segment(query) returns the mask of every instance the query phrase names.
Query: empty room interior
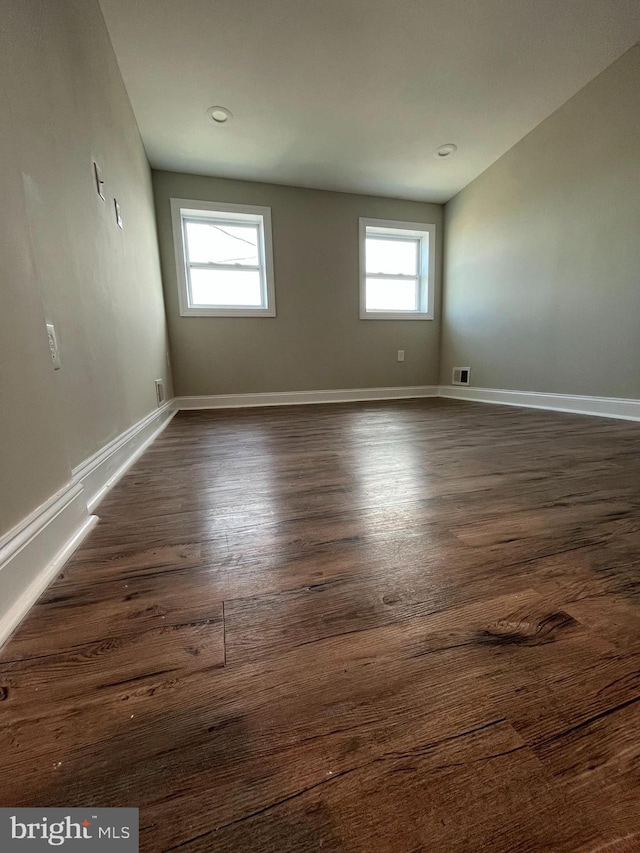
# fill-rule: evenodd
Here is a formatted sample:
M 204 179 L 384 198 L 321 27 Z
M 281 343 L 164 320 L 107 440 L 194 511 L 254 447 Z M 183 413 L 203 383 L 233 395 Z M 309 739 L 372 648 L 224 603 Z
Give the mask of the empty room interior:
M 0 159 L 0 851 L 64 849 L 156 853 L 420 853 L 622 853 L 640 850 L 640 8 L 639 0 L 268 0 L 3 0 L 0 4 Z

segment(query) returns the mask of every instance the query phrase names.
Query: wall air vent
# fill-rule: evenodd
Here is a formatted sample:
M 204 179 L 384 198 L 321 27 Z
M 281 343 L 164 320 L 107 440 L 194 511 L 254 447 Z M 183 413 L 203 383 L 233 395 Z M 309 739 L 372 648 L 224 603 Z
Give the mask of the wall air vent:
M 470 367 L 454 367 L 452 371 L 452 384 L 457 385 L 470 385 Z

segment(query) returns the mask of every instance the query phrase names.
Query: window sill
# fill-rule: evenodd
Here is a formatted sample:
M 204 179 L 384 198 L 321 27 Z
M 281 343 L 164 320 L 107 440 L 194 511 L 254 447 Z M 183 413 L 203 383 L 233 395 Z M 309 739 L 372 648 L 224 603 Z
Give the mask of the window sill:
M 203 308 L 193 307 L 180 310 L 180 316 L 187 317 L 256 317 L 271 318 L 276 317 L 276 313 L 275 308 L 261 309 L 233 309 L 211 308 Z
M 434 320 L 434 313 L 426 312 L 399 312 L 370 311 L 360 313 L 360 319 L 365 320 Z

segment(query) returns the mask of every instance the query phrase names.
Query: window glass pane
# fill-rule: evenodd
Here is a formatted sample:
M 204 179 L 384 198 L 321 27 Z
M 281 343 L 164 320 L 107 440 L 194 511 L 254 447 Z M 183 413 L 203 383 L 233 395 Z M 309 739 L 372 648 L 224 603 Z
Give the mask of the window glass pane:
M 227 270 L 213 270 L 193 268 L 190 270 L 192 306 L 224 306 L 265 307 L 262 302 L 260 275 L 258 271 Z
M 203 263 L 259 265 L 258 241 L 259 237 L 259 225 L 250 223 L 235 223 L 231 224 L 211 222 L 195 222 L 186 220 L 185 225 L 187 244 L 188 260 L 193 263 Z
M 372 279 L 366 278 L 366 310 L 393 311 L 417 311 L 417 280 Z
M 404 239 L 377 239 L 373 237 L 366 237 L 366 273 L 381 273 L 395 275 L 418 275 L 418 255 L 419 239 L 410 238 Z

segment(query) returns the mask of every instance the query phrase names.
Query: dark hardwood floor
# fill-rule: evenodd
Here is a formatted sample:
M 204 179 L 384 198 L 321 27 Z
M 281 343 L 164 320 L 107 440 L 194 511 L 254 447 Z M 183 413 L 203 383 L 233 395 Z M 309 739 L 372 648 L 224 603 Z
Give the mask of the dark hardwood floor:
M 640 850 L 640 423 L 441 400 L 427 400 L 180 414 L 100 507 L 100 523 L 0 654 L 0 806 L 139 806 L 142 851 L 289 853 L 295 851 L 470 853 L 617 853 Z

